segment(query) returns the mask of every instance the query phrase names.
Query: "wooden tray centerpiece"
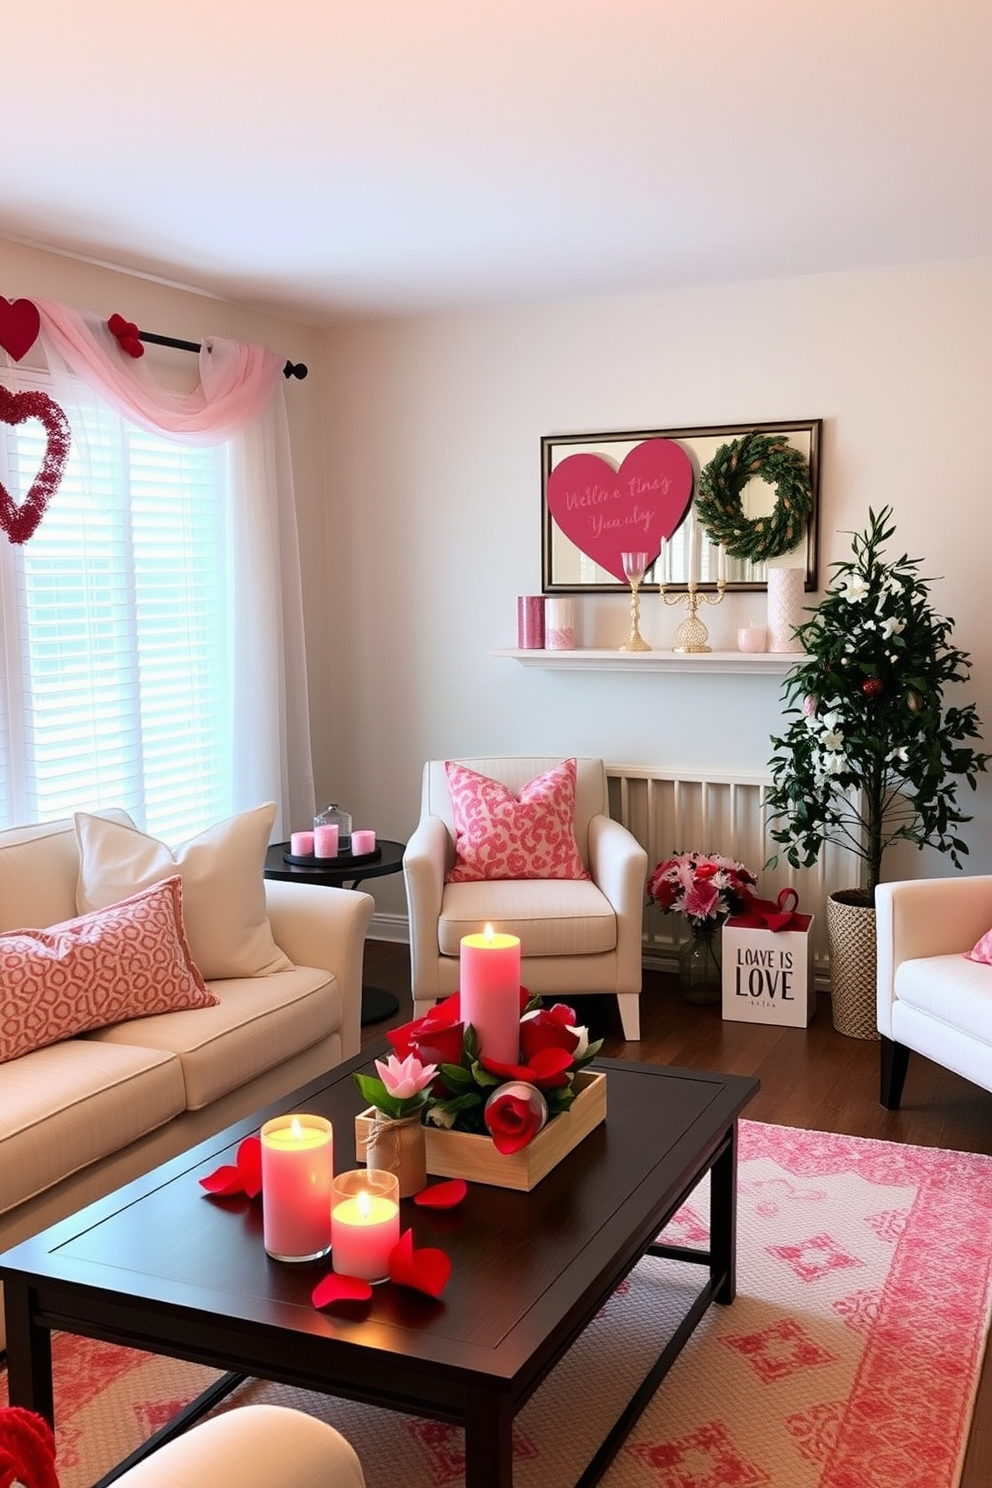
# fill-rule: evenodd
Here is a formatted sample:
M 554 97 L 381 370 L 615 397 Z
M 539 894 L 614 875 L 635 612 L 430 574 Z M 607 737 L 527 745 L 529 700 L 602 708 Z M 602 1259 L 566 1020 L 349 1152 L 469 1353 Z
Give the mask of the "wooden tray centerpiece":
M 575 1076 L 576 1096 L 569 1109 L 554 1117 L 527 1146 L 512 1154 L 500 1154 L 489 1135 L 443 1130 L 428 1124 L 425 1128 L 427 1172 L 438 1177 L 461 1178 L 469 1181 L 529 1192 L 606 1117 L 606 1074 L 581 1069 Z M 369 1133 L 375 1118 L 374 1108 L 369 1107 L 355 1118 L 356 1160 L 364 1162 Z

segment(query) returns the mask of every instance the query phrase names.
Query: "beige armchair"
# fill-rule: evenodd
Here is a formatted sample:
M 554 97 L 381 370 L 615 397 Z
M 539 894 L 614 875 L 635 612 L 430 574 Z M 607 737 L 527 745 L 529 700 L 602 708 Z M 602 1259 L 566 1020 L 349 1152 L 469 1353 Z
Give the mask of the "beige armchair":
M 444 877 L 455 861 L 454 824 L 443 759 L 430 761 L 424 766 L 420 820 L 404 854 L 415 1016 L 422 1016 L 432 1004 L 458 990 L 460 940 L 492 923 L 499 931 L 520 936 L 523 984 L 536 995 L 567 999 L 601 993 L 616 995 L 625 1039 L 640 1038 L 639 1000 L 642 982 L 642 926 L 647 856 L 631 833 L 609 815 L 606 771 L 602 759 L 577 759 L 575 838 L 581 857 L 591 876 L 589 880 L 501 880 L 448 884 Z M 518 792 L 529 780 L 560 763 L 560 757 L 490 757 L 459 760 L 463 765 Z

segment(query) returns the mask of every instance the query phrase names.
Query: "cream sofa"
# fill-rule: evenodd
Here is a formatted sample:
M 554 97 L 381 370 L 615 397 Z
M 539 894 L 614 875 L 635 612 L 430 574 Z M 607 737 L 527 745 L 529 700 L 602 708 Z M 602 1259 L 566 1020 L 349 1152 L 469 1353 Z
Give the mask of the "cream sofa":
M 154 1015 L 76 1036 L 0 1064 L 0 1252 L 358 1053 L 361 1045 L 361 990 L 364 942 L 375 900 L 363 893 L 308 884 L 265 882 L 265 895 L 272 937 L 293 965 L 273 974 L 208 981 L 219 1005 Z M 0 831 L 0 932 L 50 926 L 75 916 L 79 855 L 73 819 Z M 128 825 L 125 813 L 110 811 L 99 815 Z M 0 1349 L 5 1337 L 0 1315 Z
M 887 1109 L 899 1109 L 910 1053 L 915 1051 L 987 1090 L 992 1090 L 992 966 L 969 960 L 966 955 L 992 927 L 992 875 L 967 876 L 882 883 L 876 888 L 877 1024 L 881 1039 L 880 1101 Z

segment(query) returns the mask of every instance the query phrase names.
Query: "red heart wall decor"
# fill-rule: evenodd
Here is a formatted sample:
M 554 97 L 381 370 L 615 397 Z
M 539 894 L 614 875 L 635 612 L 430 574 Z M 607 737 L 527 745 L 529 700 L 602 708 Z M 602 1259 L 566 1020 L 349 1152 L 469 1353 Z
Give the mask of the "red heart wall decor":
M 12 499 L 5 486 L 0 482 L 0 526 L 13 544 L 22 544 L 32 536 L 45 513 L 49 500 L 60 482 L 68 455 L 71 437 L 69 423 L 63 410 L 47 394 L 40 392 L 13 393 L 0 386 L 0 422 L 16 426 L 34 418 L 39 420 L 46 430 L 47 440 L 45 453 L 39 470 L 24 502 L 18 506 Z
M 621 554 L 626 551 L 647 551 L 651 562 L 660 554 L 662 539 L 672 536 L 682 522 L 693 498 L 694 470 L 688 455 L 676 441 L 658 438 L 641 441 L 626 455 L 619 467 L 598 455 L 583 453 L 565 457 L 549 475 L 547 485 L 548 510 L 560 529 L 580 550 L 624 584 L 626 580 Z
M 35 342 L 40 330 L 40 314 L 34 303 L 24 298 L 11 302 L 0 295 L 0 345 L 18 362 Z

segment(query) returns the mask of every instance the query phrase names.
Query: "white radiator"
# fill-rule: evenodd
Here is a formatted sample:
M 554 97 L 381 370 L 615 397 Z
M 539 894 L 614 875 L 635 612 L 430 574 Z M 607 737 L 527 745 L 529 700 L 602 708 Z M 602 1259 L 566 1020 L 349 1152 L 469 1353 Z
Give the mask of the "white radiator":
M 842 848 L 826 845 L 816 865 L 796 871 L 780 856 L 777 868 L 765 870 L 765 862 L 779 849 L 767 831 L 765 797 L 772 780 L 769 775 L 675 772 L 641 766 L 607 765 L 611 815 L 627 827 L 647 851 L 649 872 L 661 861 L 683 851 L 719 852 L 741 862 L 758 876 L 758 895 L 772 899 L 786 885 L 798 889 L 801 911 L 814 914 L 813 949 L 817 977 L 827 977 L 829 965 L 825 919 L 828 894 L 857 885 L 857 865 Z M 686 935 L 683 916 L 663 913 L 651 904 L 645 910 L 644 949 L 646 962 L 671 963 Z

